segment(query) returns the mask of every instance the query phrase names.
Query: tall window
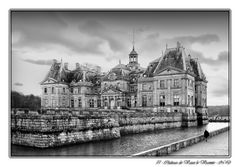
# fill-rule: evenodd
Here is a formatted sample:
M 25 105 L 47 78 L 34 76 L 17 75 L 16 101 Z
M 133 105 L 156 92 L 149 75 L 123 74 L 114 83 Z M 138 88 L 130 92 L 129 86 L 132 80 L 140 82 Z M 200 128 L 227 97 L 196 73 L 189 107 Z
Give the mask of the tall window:
M 48 99 L 45 99 L 45 104 L 47 107 L 48 103 Z
M 174 106 L 179 106 L 179 100 L 180 102 L 179 98 L 179 95 L 174 95 Z
M 179 80 L 178 79 L 174 79 L 174 87 L 179 87 Z
M 145 84 L 142 85 L 143 90 L 146 90 L 147 89 L 147 85 Z
M 53 99 L 52 102 L 52 106 L 55 107 L 56 107 L 56 99 Z
M 65 97 L 63 97 L 62 100 L 62 106 L 65 106 Z
M 78 107 L 81 108 L 82 108 L 82 101 L 80 96 L 78 99 Z
M 162 90 L 165 86 L 165 84 L 164 80 L 160 80 L 160 87 Z
M 101 107 L 101 99 L 97 99 L 97 107 Z
M 74 99 L 71 99 L 71 107 L 74 107 Z
M 70 88 L 70 92 L 73 93 L 73 88 Z
M 80 86 L 78 89 L 78 94 L 80 94 L 81 90 Z
M 66 91 L 66 88 L 63 88 L 63 93 L 67 92 Z
M 89 106 L 90 108 L 94 108 L 94 99 L 90 99 L 89 102 Z
M 143 96 L 142 97 L 142 107 L 146 107 L 147 105 L 147 96 L 145 95 Z
M 44 88 L 44 93 L 47 94 L 47 88 Z
M 52 94 L 54 94 L 54 87 L 52 87 Z
M 160 106 L 165 106 L 165 95 L 160 95 Z
M 188 95 L 188 104 L 190 107 L 190 95 Z
M 203 98 L 203 107 L 206 107 L 206 98 Z
M 191 96 L 191 105 L 193 106 L 194 105 L 193 100 L 193 96 Z
M 131 107 L 131 98 L 128 98 L 127 101 L 127 106 L 130 107 Z

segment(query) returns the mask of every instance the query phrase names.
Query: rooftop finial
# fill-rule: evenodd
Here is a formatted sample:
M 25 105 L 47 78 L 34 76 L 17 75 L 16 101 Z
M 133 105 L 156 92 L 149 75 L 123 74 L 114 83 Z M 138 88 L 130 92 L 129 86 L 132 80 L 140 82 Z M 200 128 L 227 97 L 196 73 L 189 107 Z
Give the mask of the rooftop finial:
M 132 42 L 133 46 L 133 50 L 134 50 L 135 38 L 135 29 L 133 27 L 133 41 Z

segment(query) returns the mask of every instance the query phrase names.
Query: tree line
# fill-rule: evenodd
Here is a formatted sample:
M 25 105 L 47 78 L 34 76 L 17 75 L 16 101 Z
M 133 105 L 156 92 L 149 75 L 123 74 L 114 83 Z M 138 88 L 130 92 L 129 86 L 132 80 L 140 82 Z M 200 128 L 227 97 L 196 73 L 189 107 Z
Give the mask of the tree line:
M 11 108 L 23 108 L 31 110 L 37 110 L 41 108 L 41 98 L 39 96 L 35 96 L 31 94 L 32 95 L 24 95 L 21 93 L 15 91 L 11 91 Z

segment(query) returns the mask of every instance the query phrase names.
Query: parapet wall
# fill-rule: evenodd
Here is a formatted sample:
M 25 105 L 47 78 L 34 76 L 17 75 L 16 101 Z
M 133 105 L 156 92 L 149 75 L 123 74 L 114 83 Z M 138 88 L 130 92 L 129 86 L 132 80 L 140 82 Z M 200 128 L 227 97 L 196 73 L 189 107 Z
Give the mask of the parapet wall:
M 121 137 L 121 135 L 151 131 L 162 129 L 186 126 L 197 126 L 196 115 L 188 115 L 180 113 L 166 113 L 144 112 L 134 112 L 130 111 L 116 112 L 108 111 L 110 112 L 80 111 L 82 112 L 74 111 L 48 111 L 43 113 L 35 112 L 14 111 L 11 115 L 11 132 L 12 143 L 22 145 L 37 147 L 41 148 L 59 146 L 68 144 L 81 143 L 91 141 L 111 139 Z
M 181 149 L 192 145 L 202 141 L 205 140 L 203 133 L 202 135 L 195 136 L 187 139 L 182 140 L 175 142 L 159 147 L 149 150 L 132 155 L 132 157 L 139 156 L 165 156 Z M 225 128 L 220 129 L 210 132 L 209 137 L 212 137 L 216 135 L 229 130 L 229 127 L 225 127 Z

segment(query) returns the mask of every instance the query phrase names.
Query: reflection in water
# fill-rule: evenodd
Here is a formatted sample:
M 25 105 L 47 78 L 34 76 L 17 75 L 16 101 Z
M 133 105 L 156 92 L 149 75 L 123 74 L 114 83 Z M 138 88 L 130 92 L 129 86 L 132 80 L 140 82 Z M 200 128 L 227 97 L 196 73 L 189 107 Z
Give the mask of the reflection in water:
M 208 129 L 208 131 L 212 131 L 220 128 L 228 126 L 228 123 L 210 123 L 206 126 L 186 128 L 166 129 L 155 132 L 151 132 L 138 134 L 133 134 L 120 137 L 122 138 L 117 139 L 102 141 L 92 142 L 72 145 L 53 148 L 42 149 L 29 147 L 12 145 L 11 150 L 12 156 L 16 155 L 25 156 L 23 155 L 34 156 L 66 156 L 64 155 L 73 156 L 81 156 L 94 155 L 98 156 L 125 155 L 125 156 L 130 155 L 167 144 L 191 137 L 202 134 L 205 129 Z

